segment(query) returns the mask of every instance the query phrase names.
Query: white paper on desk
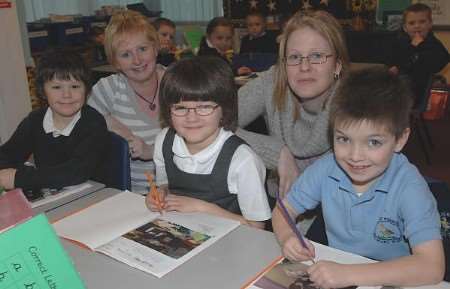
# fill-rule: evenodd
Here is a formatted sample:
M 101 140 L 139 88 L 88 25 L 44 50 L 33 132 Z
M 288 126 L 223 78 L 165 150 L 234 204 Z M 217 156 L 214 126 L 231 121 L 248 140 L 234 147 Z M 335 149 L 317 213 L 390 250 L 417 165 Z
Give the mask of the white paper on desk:
M 45 198 L 31 202 L 31 204 L 32 208 L 36 208 L 47 204 L 66 197 L 67 196 L 75 194 L 84 190 L 88 189 L 93 186 L 93 185 L 87 182 L 78 185 L 70 186 L 64 188 L 57 193 L 53 195 L 46 196 Z
M 93 250 L 106 254 L 133 267 L 160 277 L 169 272 L 206 248 L 238 226 L 239 222 L 200 213 L 178 213 L 172 212 L 161 215 L 148 210 L 145 205 L 145 197 L 126 191 L 114 196 L 54 223 L 55 230 L 59 236 L 79 242 L 84 244 Z M 143 245 L 135 241 L 123 237 L 123 235 L 132 231 L 141 226 L 154 226 L 154 222 L 169 222 L 181 227 L 182 232 L 190 231 L 197 236 L 209 236 L 195 247 L 174 258 L 159 252 L 151 247 Z

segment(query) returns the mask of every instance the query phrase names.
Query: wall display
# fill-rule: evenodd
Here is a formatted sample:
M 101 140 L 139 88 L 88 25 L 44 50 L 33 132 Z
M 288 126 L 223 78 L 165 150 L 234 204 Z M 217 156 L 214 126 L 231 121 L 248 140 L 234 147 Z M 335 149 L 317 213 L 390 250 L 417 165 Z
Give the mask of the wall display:
M 273 23 L 279 24 L 291 15 L 301 9 L 322 9 L 327 11 L 339 18 L 349 18 L 348 2 L 352 0 L 271 0 L 224 0 L 223 3 L 225 16 L 231 19 L 236 24 L 243 25 L 245 17 L 250 11 L 259 11 L 266 15 L 269 26 Z
M 450 1 L 446 0 L 421 0 L 417 1 L 413 1 L 423 3 L 427 5 L 432 9 L 433 25 L 442 28 L 450 29 Z

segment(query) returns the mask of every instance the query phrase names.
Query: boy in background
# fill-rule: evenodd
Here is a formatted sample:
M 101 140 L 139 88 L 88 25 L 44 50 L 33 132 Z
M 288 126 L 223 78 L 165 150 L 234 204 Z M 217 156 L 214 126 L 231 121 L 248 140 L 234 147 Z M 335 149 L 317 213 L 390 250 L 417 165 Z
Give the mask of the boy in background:
M 321 204 L 329 246 L 380 261 L 369 264 L 339 264 L 331 261 L 319 260 L 307 269 L 310 279 L 317 288 L 338 288 L 350 286 L 417 286 L 442 282 L 445 269 L 443 247 L 441 239 L 439 215 L 435 200 L 426 182 L 415 167 L 400 152 L 408 140 L 411 104 L 410 89 L 402 79 L 389 73 L 386 69 L 373 68 L 355 72 L 345 80 L 331 104 L 330 121 L 330 131 L 333 143 L 333 151 L 308 167 L 295 183 L 283 201 L 293 219 L 300 214 Z M 307 248 L 303 248 L 278 209 L 273 210 L 273 228 L 285 256 L 292 261 L 307 261 L 315 257 L 314 246 L 307 240 Z
M 417 3 L 408 7 L 403 13 L 403 28 L 395 42 L 392 49 L 392 54 L 388 61 L 389 71 L 394 74 L 407 75 L 411 81 L 413 90 L 415 97 L 415 106 L 419 105 L 421 97 L 427 93 L 432 75 L 438 72 L 446 66 L 449 60 L 448 51 L 444 46 L 434 35 L 432 31 L 432 12 L 429 6 L 422 3 Z
M 264 15 L 260 12 L 255 11 L 251 12 L 247 15 L 245 20 L 248 31 L 248 35 L 244 36 L 241 41 L 240 54 L 249 53 L 267 53 L 278 54 L 278 45 L 276 41 L 276 34 L 271 31 L 266 31 L 266 21 Z
M 158 18 L 152 23 L 157 31 L 159 39 L 160 47 L 157 59 L 157 63 L 167 66 L 174 62 L 176 60 L 175 57 L 176 46 L 175 45 L 174 40 L 176 32 L 176 27 L 174 22 L 169 19 L 165 18 Z

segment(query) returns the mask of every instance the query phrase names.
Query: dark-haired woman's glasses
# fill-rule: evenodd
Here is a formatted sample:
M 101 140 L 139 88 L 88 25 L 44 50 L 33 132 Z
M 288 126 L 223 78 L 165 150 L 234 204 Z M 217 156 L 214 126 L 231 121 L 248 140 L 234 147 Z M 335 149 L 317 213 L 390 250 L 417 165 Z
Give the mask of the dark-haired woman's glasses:
M 312 53 L 306 56 L 302 56 L 301 54 L 292 54 L 285 57 L 285 61 L 287 65 L 292 66 L 298 65 L 302 63 L 304 61 L 302 60 L 307 60 L 309 64 L 322 64 L 326 62 L 328 58 L 333 56 L 332 54 L 318 53 Z
M 220 105 L 217 104 L 213 105 L 199 105 L 195 107 L 187 107 L 180 105 L 172 105 L 170 110 L 172 115 L 177 116 L 186 116 L 191 110 L 195 112 L 197 115 L 202 116 L 207 116 L 213 113 L 219 106 Z

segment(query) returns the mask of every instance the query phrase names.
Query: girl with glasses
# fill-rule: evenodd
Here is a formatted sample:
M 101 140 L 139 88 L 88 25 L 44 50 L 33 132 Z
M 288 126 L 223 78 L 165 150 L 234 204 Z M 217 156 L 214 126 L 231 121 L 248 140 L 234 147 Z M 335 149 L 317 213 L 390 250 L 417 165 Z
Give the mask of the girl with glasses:
M 289 189 L 292 183 L 307 166 L 330 149 L 328 133 L 329 100 L 333 97 L 340 78 L 346 71 L 348 67 L 348 55 L 341 26 L 334 17 L 323 11 L 314 12 L 300 12 L 292 16 L 285 26 L 280 38 L 279 57 L 277 63 L 273 67 L 245 85 L 238 91 L 239 127 L 245 127 L 260 116 L 264 117 L 268 131 L 268 135 L 263 135 L 243 130 L 238 130 L 237 134 L 245 140 L 258 154 L 263 160 L 267 168 L 276 172 L 278 176 L 276 188 L 282 197 Z
M 265 221 L 272 218 L 264 186 L 265 176 L 265 168 L 262 161 L 245 142 L 233 133 L 237 124 L 237 111 L 236 90 L 231 69 L 224 61 L 216 57 L 199 56 L 194 58 L 181 60 L 168 68 L 161 82 L 159 101 L 161 105 L 160 118 L 165 128 L 158 135 L 155 142 L 154 160 L 156 168 L 156 183 L 160 188 L 168 193 L 162 202 L 153 200 L 149 194 L 147 198 L 147 204 L 151 211 L 161 210 L 187 212 L 204 212 L 240 221 L 241 223 L 262 228 Z

